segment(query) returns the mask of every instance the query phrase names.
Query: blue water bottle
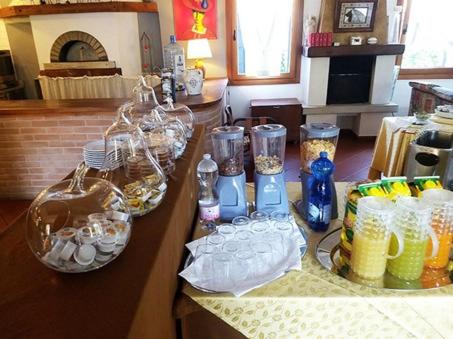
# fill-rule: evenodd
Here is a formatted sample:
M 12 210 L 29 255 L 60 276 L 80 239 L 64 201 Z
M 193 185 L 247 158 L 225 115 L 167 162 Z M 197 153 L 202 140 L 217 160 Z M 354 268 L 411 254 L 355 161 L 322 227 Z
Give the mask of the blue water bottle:
M 331 188 L 332 182 L 331 183 L 332 174 L 335 168 L 334 164 L 329 160 L 327 152 L 320 152 L 320 157 L 312 163 L 311 167 L 313 179 L 312 184 L 309 190 L 307 220 L 309 225 L 312 230 L 322 232 L 328 229 L 331 217 L 332 205 L 332 192 Z

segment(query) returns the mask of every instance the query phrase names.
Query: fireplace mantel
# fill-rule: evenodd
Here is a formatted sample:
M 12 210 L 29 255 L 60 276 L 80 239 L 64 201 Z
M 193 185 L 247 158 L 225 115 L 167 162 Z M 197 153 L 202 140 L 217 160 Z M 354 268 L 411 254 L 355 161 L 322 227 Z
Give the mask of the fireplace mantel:
M 76 13 L 108 12 L 147 12 L 149 13 L 158 12 L 158 8 L 156 2 L 127 2 L 114 1 L 110 2 L 97 2 L 85 3 L 63 4 L 30 5 L 17 6 L 13 6 L 2 8 L 0 8 L 0 18 L 8 18 L 21 17 L 35 15 L 61 14 Z
M 399 55 L 404 53 L 405 48 L 405 44 L 377 44 L 375 45 L 346 45 L 327 47 L 303 47 L 303 55 L 310 58 L 319 57 L 353 56 L 364 55 Z

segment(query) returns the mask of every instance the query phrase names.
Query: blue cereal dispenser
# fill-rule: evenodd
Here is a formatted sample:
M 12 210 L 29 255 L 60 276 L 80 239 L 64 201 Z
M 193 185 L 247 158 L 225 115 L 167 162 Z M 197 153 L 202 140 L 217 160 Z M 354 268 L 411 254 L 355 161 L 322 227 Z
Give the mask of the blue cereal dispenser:
M 213 155 L 219 169 L 219 177 L 216 187 L 219 196 L 220 214 L 221 221 L 231 221 L 234 217 L 239 216 L 247 215 L 246 178 L 244 167 L 243 143 L 244 135 L 244 128 L 236 126 L 215 127 L 212 131 Z
M 255 203 L 257 211 L 265 211 L 269 213 L 276 211 L 289 213 L 288 201 L 284 173 L 284 160 L 286 140 L 286 129 L 283 125 L 275 124 L 267 124 L 253 127 L 251 132 L 255 170 Z

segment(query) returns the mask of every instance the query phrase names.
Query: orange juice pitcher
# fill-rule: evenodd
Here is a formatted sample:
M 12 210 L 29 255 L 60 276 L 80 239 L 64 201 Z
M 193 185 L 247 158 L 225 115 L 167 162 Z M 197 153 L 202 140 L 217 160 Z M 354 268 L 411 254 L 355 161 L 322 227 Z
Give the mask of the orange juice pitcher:
M 452 245 L 453 217 L 453 192 L 442 189 L 430 189 L 422 192 L 422 201 L 426 204 L 431 206 L 433 210 L 432 219 L 432 223 L 431 225 L 438 239 L 438 251 L 437 255 L 425 261 L 425 266 L 432 268 L 444 268 L 447 266 Z M 429 242 L 427 248 L 427 253 L 430 253 L 433 247 L 432 242 Z

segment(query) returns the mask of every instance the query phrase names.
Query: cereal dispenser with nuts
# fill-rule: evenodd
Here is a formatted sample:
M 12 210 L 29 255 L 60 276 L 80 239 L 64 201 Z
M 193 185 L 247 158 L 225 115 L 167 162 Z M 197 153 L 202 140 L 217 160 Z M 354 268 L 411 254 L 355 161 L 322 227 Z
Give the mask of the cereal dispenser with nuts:
M 247 215 L 246 179 L 243 161 L 243 148 L 244 128 L 236 126 L 215 127 L 212 132 L 212 138 L 214 157 L 219 169 L 219 178 L 217 182 L 216 187 L 219 196 L 220 212 L 220 219 L 223 221 L 230 221 L 237 216 Z
M 286 141 L 286 129 L 283 125 L 275 124 L 266 124 L 252 127 L 252 142 L 255 167 L 255 202 L 256 210 L 270 212 L 279 211 L 289 213 L 288 201 L 283 167 L 284 161 Z
M 300 154 L 301 166 L 300 175 L 302 186 L 302 200 L 297 202 L 297 208 L 301 216 L 306 220 L 306 218 L 308 207 L 308 199 L 304 199 L 309 196 L 309 191 L 314 179 L 312 174 L 311 167 L 312 163 L 319 158 L 321 152 L 326 152 L 328 160 L 333 161 L 335 153 L 340 130 L 337 126 L 327 123 L 310 123 L 300 126 Z M 332 207 L 331 220 L 337 217 L 335 188 L 332 184 Z M 334 182 L 333 177 L 331 182 Z

